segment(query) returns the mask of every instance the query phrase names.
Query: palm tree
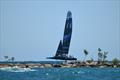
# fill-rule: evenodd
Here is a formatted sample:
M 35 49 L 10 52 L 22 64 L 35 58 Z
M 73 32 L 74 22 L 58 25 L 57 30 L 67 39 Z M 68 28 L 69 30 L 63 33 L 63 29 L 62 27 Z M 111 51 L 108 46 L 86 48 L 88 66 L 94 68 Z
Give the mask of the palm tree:
M 7 62 L 9 57 L 8 56 L 4 56 L 4 57 Z
M 98 51 L 101 52 L 102 51 L 101 48 L 98 48 Z
M 85 48 L 84 50 L 85 57 L 83 61 L 84 62 L 85 61 L 88 54 L 88 52 Z
M 103 53 L 100 52 L 102 51 L 99 47 L 98 49 L 98 64 L 100 64 L 102 60 Z
M 15 59 L 15 57 L 11 57 L 11 58 L 12 63 Z
M 103 63 L 105 63 L 107 56 L 108 52 L 104 52 L 103 55 Z
M 102 61 L 103 53 L 98 53 L 99 61 L 101 62 Z

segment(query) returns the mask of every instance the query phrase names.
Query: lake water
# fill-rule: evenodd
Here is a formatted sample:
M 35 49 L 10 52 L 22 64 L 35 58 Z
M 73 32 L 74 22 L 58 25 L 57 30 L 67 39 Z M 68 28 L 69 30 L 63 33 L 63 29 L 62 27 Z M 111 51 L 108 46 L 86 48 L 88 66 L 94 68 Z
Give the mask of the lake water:
M 120 80 L 120 68 L 33 68 L 33 69 L 26 71 L 16 71 L 0 70 L 0 80 Z

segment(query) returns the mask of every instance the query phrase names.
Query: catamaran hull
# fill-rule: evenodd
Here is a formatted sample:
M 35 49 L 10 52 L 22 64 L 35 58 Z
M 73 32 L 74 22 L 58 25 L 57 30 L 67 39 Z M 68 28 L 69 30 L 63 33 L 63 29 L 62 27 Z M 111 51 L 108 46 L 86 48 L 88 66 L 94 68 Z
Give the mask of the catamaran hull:
M 47 59 L 52 59 L 65 60 L 77 60 L 77 58 L 73 58 L 65 57 L 47 57 Z

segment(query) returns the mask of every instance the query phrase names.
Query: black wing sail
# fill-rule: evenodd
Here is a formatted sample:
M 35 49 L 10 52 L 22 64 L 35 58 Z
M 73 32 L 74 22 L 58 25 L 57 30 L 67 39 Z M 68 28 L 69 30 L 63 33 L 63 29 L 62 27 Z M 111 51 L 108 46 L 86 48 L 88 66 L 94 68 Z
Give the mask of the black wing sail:
M 72 32 L 72 15 L 70 11 L 67 13 L 67 19 L 66 20 L 64 32 L 63 41 L 63 54 L 66 54 L 67 55 L 69 50 L 71 38 Z
M 51 57 L 48 57 L 48 59 L 54 59 L 67 60 L 76 60 L 78 59 L 71 56 L 68 56 L 68 55 L 70 44 L 72 32 L 72 13 L 69 11 L 68 11 L 66 20 L 65 25 L 64 33 L 63 38 L 63 40 L 60 40 L 60 42 L 57 50 L 55 56 Z
M 62 42 L 61 39 L 57 50 L 55 57 L 56 55 L 56 57 L 61 56 L 62 50 Z

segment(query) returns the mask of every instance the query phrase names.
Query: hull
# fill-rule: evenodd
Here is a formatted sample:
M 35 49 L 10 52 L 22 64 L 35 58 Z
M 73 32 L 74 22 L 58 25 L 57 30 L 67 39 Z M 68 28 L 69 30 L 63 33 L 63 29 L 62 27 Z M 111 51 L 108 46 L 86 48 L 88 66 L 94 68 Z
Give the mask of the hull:
M 77 58 L 64 57 L 47 57 L 47 59 L 52 59 L 65 60 L 77 60 Z

